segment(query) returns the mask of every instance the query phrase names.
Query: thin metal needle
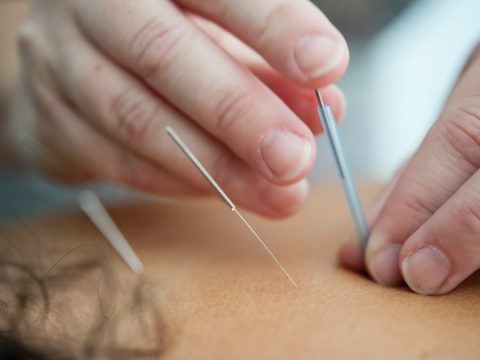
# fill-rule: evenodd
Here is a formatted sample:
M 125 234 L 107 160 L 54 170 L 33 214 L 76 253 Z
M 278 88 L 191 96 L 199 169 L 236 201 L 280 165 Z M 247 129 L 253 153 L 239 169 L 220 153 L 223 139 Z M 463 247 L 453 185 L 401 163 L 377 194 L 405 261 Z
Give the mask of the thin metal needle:
M 316 89 L 315 93 L 319 104 L 318 111 L 322 124 L 334 156 L 339 175 L 355 227 L 357 235 L 362 251 L 365 251 L 369 236 L 369 228 L 358 192 L 345 156 L 343 150 L 337 131 L 335 120 L 333 114 L 329 105 L 323 102 L 320 92 Z
M 78 196 L 78 201 L 81 208 L 89 218 L 95 225 L 134 273 L 140 273 L 143 269 L 143 265 L 138 257 L 126 239 L 116 225 L 100 201 L 96 194 L 89 190 L 83 190 Z
M 261 244 L 274 260 L 276 263 L 294 286 L 297 287 L 296 283 L 294 281 L 290 275 L 275 256 L 259 236 L 246 220 L 242 215 L 237 209 L 232 209 L 240 218 L 244 223 L 250 230 Z
M 167 126 L 165 129 L 166 132 L 192 162 L 217 192 L 232 210 L 235 210 L 235 205 L 211 176 L 201 163 L 182 140 L 175 131 L 171 127 Z
M 315 91 L 315 92 L 317 100 L 320 106 L 320 107 L 324 108 L 325 106 L 325 105 L 321 96 L 321 95 L 317 88 Z
M 143 264 L 113 221 L 94 192 L 87 190 L 83 190 L 78 196 L 78 202 L 80 207 L 103 235 L 120 256 L 127 264 L 134 273 L 140 273 L 143 269 Z M 30 151 L 42 160 L 47 162 L 59 172 L 65 174 L 60 165 L 59 159 L 54 159 L 52 154 L 48 154 L 48 150 L 28 133 L 23 133 L 20 142 Z
M 295 288 L 296 284 L 290 275 L 271 251 L 265 243 L 241 214 L 237 209 L 235 204 L 233 202 L 225 193 L 196 157 L 178 135 L 171 127 L 166 127 L 165 130 L 172 139 L 192 162 L 227 204 L 231 209 L 242 221 L 268 253 Z

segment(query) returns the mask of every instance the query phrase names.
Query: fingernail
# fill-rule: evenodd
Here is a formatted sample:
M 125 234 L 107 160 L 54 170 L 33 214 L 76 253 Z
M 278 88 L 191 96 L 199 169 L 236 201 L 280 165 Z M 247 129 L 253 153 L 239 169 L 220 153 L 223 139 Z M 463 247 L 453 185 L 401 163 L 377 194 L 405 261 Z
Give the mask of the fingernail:
M 283 214 L 289 214 L 295 212 L 305 201 L 309 192 L 309 186 L 308 181 L 305 179 L 295 184 L 283 187 L 270 185 L 262 195 L 262 199 L 274 210 Z
M 263 138 L 261 146 L 261 155 L 263 160 L 274 175 L 281 180 L 288 181 L 297 177 L 305 168 L 309 163 L 312 151 L 312 147 L 309 141 L 284 130 L 270 130 Z
M 443 284 L 449 276 L 451 271 L 450 263 L 446 255 L 441 250 L 436 247 L 430 245 L 416 251 L 405 258 L 402 262 L 402 270 L 405 280 L 411 289 L 418 293 L 426 295 L 434 294 Z
M 343 57 L 345 49 L 340 41 L 327 36 L 307 36 L 300 40 L 296 47 L 294 56 L 298 66 L 307 77 L 311 79 L 315 79 L 324 75 L 339 65 Z
M 402 279 L 398 263 L 400 250 L 400 245 L 390 245 L 383 249 L 378 252 L 372 259 L 369 264 L 369 270 L 373 278 L 380 284 L 384 286 L 392 286 L 396 285 L 400 283 Z

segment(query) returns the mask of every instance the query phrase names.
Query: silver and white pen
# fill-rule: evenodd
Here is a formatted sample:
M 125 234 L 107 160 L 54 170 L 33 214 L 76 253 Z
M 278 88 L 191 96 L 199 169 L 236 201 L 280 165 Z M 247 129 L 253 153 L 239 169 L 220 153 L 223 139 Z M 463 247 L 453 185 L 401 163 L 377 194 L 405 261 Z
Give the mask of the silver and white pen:
M 315 90 L 318 102 L 318 113 L 324 130 L 333 153 L 338 172 L 354 224 L 357 237 L 363 252 L 366 247 L 370 233 L 363 208 L 361 202 L 352 174 L 345 156 L 343 150 L 337 130 L 335 119 L 329 104 L 324 104 L 319 90 Z

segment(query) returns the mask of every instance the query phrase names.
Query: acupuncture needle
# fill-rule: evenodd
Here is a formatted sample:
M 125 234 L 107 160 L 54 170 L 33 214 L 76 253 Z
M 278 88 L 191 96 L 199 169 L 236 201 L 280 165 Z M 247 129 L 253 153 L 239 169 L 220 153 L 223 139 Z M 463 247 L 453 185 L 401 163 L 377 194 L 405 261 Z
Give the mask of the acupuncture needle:
M 257 233 L 238 210 L 236 206 L 230 198 L 226 194 L 201 163 L 179 136 L 172 127 L 167 126 L 165 129 L 166 132 L 176 144 L 184 153 L 207 180 L 219 195 L 231 209 L 241 220 L 246 226 L 275 262 L 295 288 L 297 286 L 293 279 L 287 271 L 261 238 Z
M 89 190 L 82 190 L 78 196 L 78 202 L 80 207 L 85 213 L 114 249 L 130 268 L 135 273 L 140 273 L 143 269 L 142 263 L 126 239 L 116 225 L 95 193 Z M 63 174 L 58 161 L 53 159 L 53 154 L 49 156 L 46 148 L 26 132 L 20 141 L 27 149 L 41 159 L 47 162 Z M 28 137 L 29 142 L 26 141 Z
M 335 119 L 329 104 L 325 104 L 318 89 L 315 92 L 318 102 L 318 113 L 332 151 L 338 172 L 354 224 L 357 237 L 362 251 L 365 251 L 370 233 L 369 229 L 359 195 L 350 169 L 341 144 L 336 125 Z
M 82 190 L 78 196 L 78 201 L 81 209 L 82 209 L 92 222 L 104 236 L 110 244 L 117 252 L 134 273 L 139 274 L 143 269 L 143 265 L 142 263 L 130 245 L 105 208 L 98 197 L 93 191 L 87 190 Z

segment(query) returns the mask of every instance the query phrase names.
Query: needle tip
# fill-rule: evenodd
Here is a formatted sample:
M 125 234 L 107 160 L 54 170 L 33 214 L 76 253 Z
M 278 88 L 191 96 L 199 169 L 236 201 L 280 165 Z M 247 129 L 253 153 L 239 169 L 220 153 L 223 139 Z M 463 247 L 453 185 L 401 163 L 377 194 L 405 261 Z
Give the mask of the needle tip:
M 322 106 L 322 109 L 325 105 L 322 98 L 319 90 L 317 89 L 315 89 L 315 93 L 317 98 L 317 100 L 321 108 Z

